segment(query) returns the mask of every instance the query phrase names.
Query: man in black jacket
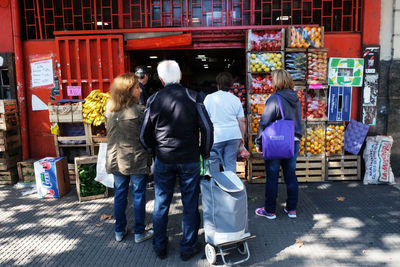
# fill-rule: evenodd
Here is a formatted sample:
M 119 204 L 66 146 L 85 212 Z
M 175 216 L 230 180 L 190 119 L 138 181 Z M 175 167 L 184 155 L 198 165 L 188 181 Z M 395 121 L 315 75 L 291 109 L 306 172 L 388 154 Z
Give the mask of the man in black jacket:
M 168 213 L 173 194 L 175 181 L 178 175 L 181 192 L 183 208 L 182 228 L 183 236 L 181 242 L 181 257 L 185 262 L 199 252 L 201 248 L 197 243 L 198 231 L 200 224 L 200 215 L 198 209 L 200 170 L 199 158 L 201 154 L 204 158 L 208 158 L 213 142 L 213 129 L 212 124 L 198 94 L 194 91 L 187 89 L 180 85 L 181 73 L 178 63 L 170 59 L 159 63 L 157 69 L 160 80 L 165 87 L 148 99 L 143 123 L 140 136 L 143 145 L 155 154 L 154 173 L 155 203 L 153 214 L 153 224 L 154 232 L 153 247 L 158 257 L 162 259 L 166 258 L 168 241 L 167 233 Z M 199 147 L 199 137 L 202 139 Z

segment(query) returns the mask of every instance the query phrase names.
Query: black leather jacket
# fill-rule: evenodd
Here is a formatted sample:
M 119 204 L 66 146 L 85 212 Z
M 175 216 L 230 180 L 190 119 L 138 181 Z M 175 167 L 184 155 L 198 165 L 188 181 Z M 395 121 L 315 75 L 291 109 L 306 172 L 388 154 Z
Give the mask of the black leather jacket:
M 178 163 L 187 163 L 199 161 L 200 152 L 204 158 L 208 158 L 213 142 L 213 128 L 212 123 L 201 101 L 198 93 L 185 88 L 179 84 L 169 84 L 148 99 L 146 108 L 144 121 L 141 129 L 140 138 L 141 142 L 147 149 L 152 151 L 159 160 L 165 163 L 177 164 Z M 201 146 L 199 146 L 199 137 L 201 137 Z

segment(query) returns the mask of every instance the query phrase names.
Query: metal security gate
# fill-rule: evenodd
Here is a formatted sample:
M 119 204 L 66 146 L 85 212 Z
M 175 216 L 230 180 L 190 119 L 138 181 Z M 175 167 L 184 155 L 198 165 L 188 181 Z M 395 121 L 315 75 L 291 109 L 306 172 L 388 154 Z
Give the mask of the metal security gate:
M 95 36 L 87 35 L 85 36 L 68 36 L 56 37 L 57 67 L 61 98 L 67 99 L 70 98 L 85 98 L 92 90 L 99 89 L 105 92 L 107 91 L 114 77 L 124 72 L 124 60 L 123 39 L 123 35 L 103 35 Z M 81 86 L 81 96 L 70 97 L 67 93 L 68 86 Z

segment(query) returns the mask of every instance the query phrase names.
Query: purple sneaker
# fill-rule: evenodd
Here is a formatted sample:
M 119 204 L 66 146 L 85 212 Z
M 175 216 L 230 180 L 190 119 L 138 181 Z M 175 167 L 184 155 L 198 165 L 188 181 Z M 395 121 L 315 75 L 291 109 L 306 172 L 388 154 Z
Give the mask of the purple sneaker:
M 276 217 L 276 213 L 270 213 L 266 212 L 264 207 L 260 208 L 257 208 L 255 211 L 256 215 L 268 218 L 269 219 L 275 219 Z
M 296 211 L 297 210 L 291 210 L 289 211 L 285 209 L 287 208 L 284 208 L 284 212 L 287 213 L 289 218 L 294 218 L 292 219 L 297 218 Z

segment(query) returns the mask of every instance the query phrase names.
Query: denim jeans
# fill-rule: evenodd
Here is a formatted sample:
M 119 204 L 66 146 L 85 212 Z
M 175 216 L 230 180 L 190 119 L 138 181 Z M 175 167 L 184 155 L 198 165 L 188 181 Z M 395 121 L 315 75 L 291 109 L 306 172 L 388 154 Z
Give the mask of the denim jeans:
M 299 141 L 295 141 L 295 150 L 294 157 L 289 159 L 273 160 L 265 160 L 266 177 L 265 196 L 265 208 L 266 212 L 271 213 L 276 213 L 276 202 L 278 190 L 278 182 L 280 166 L 282 166 L 284 179 L 286 184 L 287 192 L 286 208 L 288 211 L 292 210 L 296 210 L 298 199 L 298 183 L 296 173 L 296 162 L 299 150 Z
M 155 204 L 153 214 L 153 226 L 154 230 L 153 245 L 156 250 L 162 250 L 167 248 L 168 240 L 167 234 L 168 214 L 174 191 L 175 181 L 178 176 L 183 207 L 182 228 L 183 235 L 181 242 L 181 253 L 188 254 L 192 253 L 197 242 L 199 226 L 200 226 L 200 216 L 198 208 L 200 173 L 200 165 L 199 161 L 191 163 L 177 164 L 170 164 L 164 163 L 156 158 L 154 165 L 154 176 Z
M 116 220 L 115 228 L 115 232 L 123 232 L 127 225 L 126 213 L 125 213 L 127 205 L 127 198 L 129 190 L 129 184 L 131 181 L 132 187 L 132 191 L 134 214 L 134 230 L 135 234 L 141 234 L 145 232 L 145 215 L 146 195 L 145 197 L 146 189 L 146 181 L 148 176 L 147 174 L 133 175 L 123 175 L 118 173 L 114 173 L 114 187 L 115 191 L 114 200 L 114 216 Z
M 219 171 L 219 161 L 220 163 L 219 155 L 221 156 L 224 162 L 223 163 L 225 166 L 225 170 L 228 171 L 228 170 L 236 173 L 236 165 L 238 149 L 239 149 L 240 139 L 234 139 L 225 141 L 222 142 L 214 143 L 210 154 L 209 162 L 210 168 L 210 172 Z

